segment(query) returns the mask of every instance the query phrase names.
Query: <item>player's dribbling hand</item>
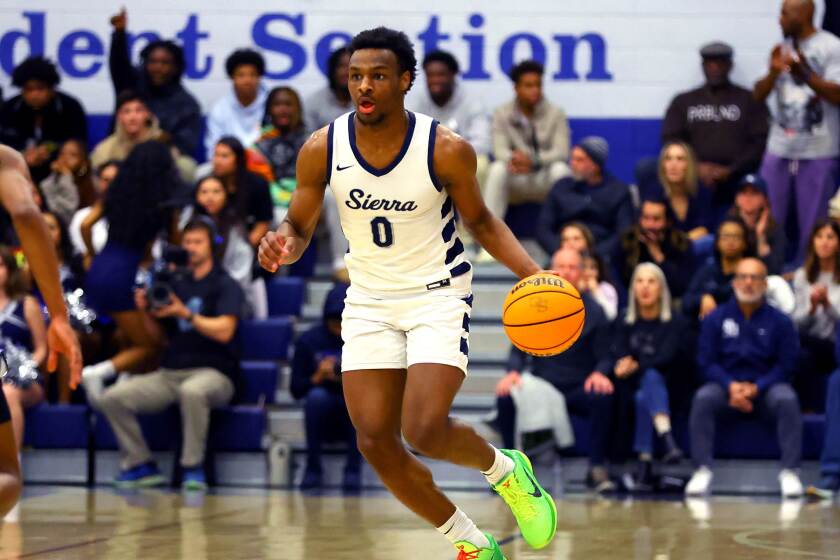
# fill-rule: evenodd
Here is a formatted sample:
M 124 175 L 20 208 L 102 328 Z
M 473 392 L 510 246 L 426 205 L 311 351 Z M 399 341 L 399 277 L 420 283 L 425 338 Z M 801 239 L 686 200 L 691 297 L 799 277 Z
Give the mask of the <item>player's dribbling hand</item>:
M 280 266 L 287 264 L 292 253 L 292 249 L 295 242 L 293 239 L 278 235 L 276 232 L 270 231 L 263 238 L 260 243 L 258 254 L 259 263 L 263 268 L 272 273 L 277 271 Z

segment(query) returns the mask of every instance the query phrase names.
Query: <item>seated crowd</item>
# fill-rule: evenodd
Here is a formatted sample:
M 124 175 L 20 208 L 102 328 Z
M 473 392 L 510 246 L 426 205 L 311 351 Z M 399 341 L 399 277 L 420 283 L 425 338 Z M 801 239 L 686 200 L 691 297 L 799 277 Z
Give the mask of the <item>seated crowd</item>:
M 638 162 L 635 186 L 610 173 L 610 146 L 605 138 L 589 135 L 573 143 L 566 112 L 543 96 L 543 67 L 538 61 L 522 61 L 510 71 L 514 98 L 491 113 L 463 89 L 457 59 L 442 50 L 425 54 L 426 89 L 408 98 L 408 108 L 428 113 L 472 142 L 478 155 L 478 179 L 489 208 L 500 215 L 521 202 L 539 202 L 534 236 L 555 270 L 581 290 L 587 318 L 580 340 L 562 355 L 539 359 L 513 349 L 497 389 L 497 427 L 507 447 L 532 445 L 540 439 L 519 430 L 534 403 L 534 386 L 576 415 L 589 416 L 589 484 L 600 493 L 616 489 L 607 464 L 626 455 L 630 445 L 640 464 L 630 489 L 653 490 L 656 452 L 669 464 L 684 459 L 674 426 L 688 426 L 695 472 L 685 490 L 692 495 L 709 491 L 716 423 L 754 416 L 775 426 L 782 452 L 781 490 L 786 497 L 804 493 L 797 472 L 801 452 L 803 412 L 825 412 L 828 425 L 821 481 L 810 490 L 821 497 L 840 491 L 840 378 L 838 363 L 840 304 L 840 226 L 828 216 L 840 152 L 840 39 L 812 26 L 806 3 L 788 9 L 780 20 L 787 37 L 798 37 L 799 58 L 774 48 L 767 73 L 751 91 L 729 82 L 735 54 L 730 46 L 715 42 L 700 49 L 705 84 L 675 97 L 664 115 L 660 154 Z M 82 104 L 58 88 L 61 78 L 51 61 L 35 55 L 14 69 L 13 83 L 21 92 L 0 107 L 0 141 L 21 151 L 30 168 L 36 195 L 54 235 L 67 292 L 80 288 L 100 319 L 80 329 L 87 363 L 82 377 L 87 400 L 107 417 L 116 435 L 123 463 L 118 485 L 156 484 L 161 480 L 135 416 L 179 404 L 183 425 L 181 461 L 186 486 L 205 486 L 203 465 L 210 410 L 236 399 L 240 356 L 235 340 L 239 320 L 267 318 L 266 273 L 255 264 L 255 251 L 263 235 L 283 219 L 296 186 L 295 161 L 306 136 L 352 108 L 346 82 L 350 55 L 343 47 L 328 57 L 327 85 L 304 100 L 292 86 L 266 88 L 263 55 L 247 48 L 232 52 L 225 67 L 232 89 L 209 109 L 202 139 L 202 107 L 183 84 L 184 52 L 175 41 L 150 41 L 134 67 L 128 50 L 128 17 L 124 11 L 113 18 L 110 65 L 116 101 L 112 132 L 89 150 L 87 122 Z M 308 453 L 304 487 L 322 485 L 321 448 L 327 440 L 348 444 L 345 486 L 358 488 L 360 459 L 340 389 L 341 327 L 347 245 L 328 191 L 320 231 L 337 284 L 327 297 L 322 322 L 299 337 L 292 362 L 291 395 L 303 401 Z M 44 320 L 22 256 L 0 254 L 0 326 L 5 345 L 23 348 L 39 367 L 46 356 Z M 69 393 L 66 372 L 55 385 L 5 386 L 20 446 L 25 409 L 49 396 L 63 402 L 85 397 Z M 820 110 L 768 112 L 765 101 L 770 92 L 794 105 L 804 99 Z M 162 297 L 153 285 L 162 268 L 171 271 L 170 290 Z M 3 243 L 15 248 L 16 240 L 7 220 L 0 227 Z M 477 262 L 492 261 L 490 254 L 472 246 Z M 149 274 L 134 278 L 138 265 Z

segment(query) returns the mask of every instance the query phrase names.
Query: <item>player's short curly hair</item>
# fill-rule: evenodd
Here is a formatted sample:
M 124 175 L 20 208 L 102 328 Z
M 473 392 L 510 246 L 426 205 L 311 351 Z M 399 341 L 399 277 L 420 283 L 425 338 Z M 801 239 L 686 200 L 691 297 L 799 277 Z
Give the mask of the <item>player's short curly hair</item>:
M 45 57 L 39 56 L 31 56 L 25 60 L 15 68 L 12 73 L 12 82 L 14 86 L 21 88 L 29 81 L 34 80 L 42 82 L 52 88 L 56 86 L 60 83 L 61 79 L 54 63 Z
M 424 57 L 422 65 L 425 70 L 428 64 L 435 62 L 439 62 L 445 65 L 451 73 L 458 74 L 460 70 L 458 62 L 452 54 L 446 51 L 441 50 L 437 50 L 429 53 Z
M 544 68 L 543 64 L 535 60 L 525 60 L 515 65 L 510 71 L 510 78 L 515 84 L 519 82 L 520 78 L 525 74 L 536 73 L 542 76 L 544 73 Z
M 244 48 L 236 50 L 228 56 L 225 63 L 225 67 L 227 75 L 232 78 L 235 71 L 239 66 L 250 65 L 255 67 L 259 75 L 262 76 L 265 74 L 265 61 L 263 55 L 252 49 Z
M 417 62 L 414 52 L 413 45 L 407 35 L 403 32 L 384 27 L 378 27 L 373 29 L 362 31 L 353 38 L 348 46 L 351 56 L 355 51 L 365 49 L 378 49 L 389 50 L 394 53 L 397 59 L 400 72 L 410 72 L 409 91 L 415 80 Z

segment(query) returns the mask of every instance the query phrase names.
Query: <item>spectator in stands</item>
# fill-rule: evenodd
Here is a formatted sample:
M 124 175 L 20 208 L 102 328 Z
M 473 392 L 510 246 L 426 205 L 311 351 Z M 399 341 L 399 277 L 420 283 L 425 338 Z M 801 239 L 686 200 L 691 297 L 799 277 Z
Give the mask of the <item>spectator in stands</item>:
M 805 410 L 821 410 L 823 402 L 825 376 L 838 367 L 835 357 L 836 324 L 840 316 L 840 226 L 828 220 L 820 220 L 810 235 L 804 266 L 796 270 L 793 281 L 796 303 L 793 318 L 798 327 L 802 353 L 794 383 Z
M 633 225 L 634 215 L 633 204 L 628 186 L 607 172 L 605 166 L 608 154 L 608 143 L 601 137 L 586 137 L 573 148 L 570 162 L 572 176 L 560 180 L 555 183 L 543 204 L 537 226 L 537 239 L 546 252 L 553 253 L 559 244 L 558 232 L 565 223 L 575 220 L 586 225 L 594 235 L 597 254 L 606 259 L 612 259 L 618 247 L 620 235 Z
M 686 495 L 703 495 L 708 492 L 712 479 L 712 467 L 716 422 L 725 418 L 728 423 L 755 413 L 761 420 L 774 422 L 782 454 L 782 470 L 779 477 L 783 498 L 801 497 L 803 489 L 797 473 L 802 449 L 802 417 L 797 396 L 789 382 L 794 371 L 798 347 L 798 338 L 792 320 L 766 303 L 765 296 L 767 285 L 767 268 L 758 258 L 747 258 L 738 263 L 733 283 L 734 297 L 715 310 L 703 321 L 698 346 L 698 364 L 701 376 L 707 381 L 694 396 L 690 422 L 692 458 L 697 469 L 686 487 Z
M 489 167 L 484 193 L 488 208 L 496 215 L 504 219 L 509 203 L 517 203 L 529 201 L 542 202 L 556 180 L 569 175 L 569 168 L 566 164 L 569 154 L 569 143 L 570 133 L 565 112 L 544 98 L 542 89 L 543 65 L 529 59 L 514 66 L 510 73 L 515 88 L 515 98 L 494 110 L 492 122 L 492 147 L 495 160 Z M 481 251 L 478 261 L 491 261 L 488 253 Z M 546 252 L 553 253 L 557 249 L 556 239 L 553 246 Z
M 808 487 L 807 494 L 812 497 L 820 499 L 831 500 L 840 490 L 840 371 L 835 371 L 829 378 L 826 391 L 825 406 L 825 437 L 821 460 L 821 480 L 816 484 Z M 838 345 L 836 349 L 835 360 L 840 364 L 840 337 L 837 337 Z
M 57 89 L 60 79 L 55 64 L 40 56 L 31 56 L 16 67 L 12 73 L 12 83 L 21 90 L 20 94 L 4 102 L 0 111 L 0 142 L 22 152 L 36 185 L 50 173 L 50 164 L 57 155 L 59 147 L 69 139 L 76 139 L 87 143 L 87 124 L 85 112 L 78 100 Z
M 248 170 L 245 149 L 237 139 L 232 137 L 222 137 L 216 145 L 212 162 L 212 174 L 223 181 L 231 202 L 240 218 L 245 222 L 248 232 L 248 240 L 251 246 L 256 248 L 262 237 L 269 229 L 273 218 L 271 195 L 267 181 L 259 175 Z
M 783 273 L 786 245 L 785 233 L 773 217 L 769 200 L 767 196 L 767 185 L 759 175 L 749 174 L 742 179 L 736 194 L 734 207 L 730 210 L 730 215 L 739 217 L 748 228 L 749 242 L 755 249 L 757 256 L 763 260 L 771 275 L 777 275 Z
M 327 125 L 341 115 L 352 110 L 352 102 L 348 88 L 348 79 L 350 54 L 347 47 L 341 47 L 330 54 L 327 63 L 327 74 L 328 84 L 315 92 L 307 98 L 305 104 L 306 110 L 304 124 L 309 132 L 313 132 Z
M 249 315 L 254 312 L 253 301 L 249 297 L 253 290 L 253 274 L 254 250 L 248 240 L 245 223 L 231 204 L 223 182 L 213 175 L 201 179 L 196 186 L 192 216 L 207 216 L 213 223 L 220 239 L 216 240 L 216 249 L 215 256 L 226 273 L 240 285 L 245 295 Z
M 775 93 L 776 107 L 760 175 L 766 180 L 774 216 L 783 229 L 787 219 L 790 197 L 795 196 L 799 233 L 799 259 L 804 255 L 807 244 L 807 234 L 816 222 L 827 214 L 828 202 L 835 190 L 840 144 L 840 40 L 830 32 L 816 29 L 813 24 L 814 5 L 811 0 L 784 0 L 779 21 L 785 38 L 784 42 L 774 47 L 771 54 L 768 74 L 754 85 L 754 97 L 763 103 L 771 93 Z
M 664 445 L 665 453 L 663 459 L 666 463 L 678 463 L 684 455 L 673 438 L 669 393 L 690 387 L 693 368 L 685 360 L 692 347 L 688 322 L 680 315 L 672 312 L 672 303 L 665 275 L 656 264 L 648 262 L 637 265 L 631 278 L 628 308 L 623 317 L 616 323 L 613 338 L 614 375 L 620 387 L 623 383 L 630 384 L 634 392 L 636 412 L 634 450 L 639 454 L 640 466 L 635 481 L 637 490 L 652 490 L 654 484 L 652 463 L 654 450 L 654 430 Z
M 672 101 L 662 123 L 662 142 L 680 141 L 690 145 L 698 159 L 697 174 L 702 186 L 711 189 L 717 218 L 721 217 L 733 200 L 735 188 L 743 175 L 754 171 L 759 166 L 766 142 L 768 125 L 768 113 L 763 101 L 756 102 L 748 90 L 732 83 L 729 78 L 733 67 L 733 49 L 723 42 L 713 42 L 702 47 L 700 51 L 703 71 L 706 81 L 702 87 L 677 95 Z
M 88 202 L 91 198 L 93 193 L 92 168 L 84 145 L 80 140 L 71 139 L 64 143 L 59 150 L 58 156 L 51 164 L 51 174 L 41 181 L 39 187 L 44 199 L 45 206 L 51 211 L 56 212 L 65 223 L 69 222 L 73 215 L 79 207 L 83 192 Z
M 204 140 L 208 160 L 212 159 L 216 143 L 224 136 L 234 136 L 245 146 L 250 146 L 259 135 L 265 111 L 266 91 L 262 83 L 262 78 L 265 73 L 265 61 L 261 54 L 251 49 L 237 49 L 226 60 L 225 67 L 228 77 L 232 80 L 233 90 L 214 105 L 207 117 L 207 129 Z
M 31 355 L 31 360 L 40 370 L 46 365 L 47 353 L 47 341 L 45 320 L 39 303 L 35 297 L 28 295 L 29 287 L 26 275 L 19 265 L 14 254 L 6 248 L 0 248 L 0 334 L 2 346 L 8 354 L 11 345 Z M 44 398 L 44 390 L 41 378 L 25 386 L 21 386 L 5 381 L 1 385 L 11 413 L 18 453 L 21 449 L 24 433 L 24 410 L 40 403 Z
M 301 335 L 295 344 L 290 391 L 293 397 L 304 402 L 304 407 L 307 447 L 307 462 L 301 486 L 304 490 L 322 486 L 322 470 L 321 453 L 322 443 L 326 441 L 339 441 L 347 443 L 347 460 L 345 468 L 343 485 L 346 490 L 358 490 L 361 485 L 361 457 L 356 444 L 356 436 L 344 402 L 340 374 L 342 342 L 341 335 L 341 317 L 348 285 L 339 283 L 330 290 L 324 304 L 322 323 L 311 328 Z
M 674 228 L 685 233 L 693 243 L 705 244 L 707 238 L 711 248 L 711 233 L 715 219 L 710 193 L 708 189 L 698 187 L 696 158 L 690 146 L 683 141 L 670 141 L 661 149 L 658 165 L 658 175 L 661 191 L 668 203 L 668 211 Z M 703 252 L 698 248 L 695 252 Z
M 113 30 L 109 56 L 109 66 L 114 89 L 117 96 L 125 90 L 135 90 L 145 99 L 148 107 L 157 118 L 162 129 L 168 133 L 181 154 L 194 157 L 200 145 L 202 124 L 201 109 L 197 101 L 182 85 L 181 79 L 185 69 L 185 61 L 183 49 L 171 40 L 153 40 L 140 52 L 141 64 L 136 69 L 131 63 L 127 30 L 127 13 L 125 9 L 110 19 Z
M 119 171 L 120 162 L 116 160 L 109 160 L 96 168 L 96 177 L 94 183 L 94 190 L 95 198 L 89 206 L 81 208 L 73 215 L 69 227 L 69 236 L 76 254 L 84 255 L 88 253 L 82 236 L 81 225 L 90 213 L 98 206 L 101 213 L 101 208 L 104 203 L 105 194 Z M 108 226 L 107 220 L 103 216 L 91 229 L 91 245 L 95 253 L 101 252 L 107 242 Z M 89 268 L 90 262 L 84 267 Z
M 91 163 L 97 169 L 109 160 L 123 161 L 138 144 L 151 140 L 155 140 L 167 143 L 170 139 L 169 135 L 161 129 L 158 119 L 151 111 L 144 97 L 136 91 L 130 90 L 124 90 L 117 96 L 116 109 L 115 129 L 113 133 L 98 144 L 91 155 Z M 182 179 L 185 183 L 191 183 L 196 171 L 196 164 L 194 159 L 180 152 L 177 147 L 172 147 L 172 154 Z
M 299 151 L 308 136 L 302 120 L 303 111 L 298 93 L 292 88 L 283 86 L 275 88 L 269 93 L 264 121 L 266 125 L 257 141 L 247 152 L 248 168 L 261 176 L 269 182 L 271 195 L 274 206 L 274 222 L 279 223 L 285 218 L 292 195 L 297 185 L 296 174 L 296 164 Z M 324 222 L 329 238 L 334 272 L 337 278 L 349 281 L 343 258 L 348 249 L 348 244 L 341 228 L 338 212 L 331 190 L 326 190 L 323 210 Z
M 690 317 L 698 317 L 702 320 L 719 306 L 732 297 L 732 282 L 738 262 L 745 257 L 753 256 L 748 241 L 748 232 L 744 223 L 739 218 L 726 218 L 719 224 L 715 240 L 714 258 L 698 270 L 694 275 L 683 297 L 682 304 L 683 313 Z
M 254 144 L 247 152 L 247 162 L 249 170 L 260 175 L 268 182 L 274 207 L 274 221 L 279 224 L 285 217 L 293 193 L 296 187 L 296 169 L 297 155 L 308 136 L 303 121 L 303 111 L 299 95 L 293 88 L 282 86 L 271 90 L 267 98 L 263 120 L 266 125 Z
M 181 245 L 189 254 L 189 274 L 174 281 L 169 304 L 162 307 L 151 306 L 145 290 L 140 289 L 135 292 L 136 308 L 147 328 L 168 340 L 161 362 L 161 369 L 144 375 L 133 376 L 108 388 L 101 398 L 99 405 L 114 430 L 121 454 L 121 472 L 114 482 L 121 487 L 146 486 L 162 483 L 163 479 L 143 438 L 137 418 L 138 414 L 160 411 L 175 403 L 179 404 L 182 421 L 183 443 L 180 463 L 183 468 L 183 485 L 185 489 L 201 490 L 207 487 L 203 464 L 211 409 L 226 405 L 233 397 L 239 371 L 239 353 L 234 339 L 243 302 L 241 288 L 213 261 L 215 229 L 205 220 L 195 219 L 184 228 Z
M 551 383 L 565 398 L 570 413 L 588 415 L 590 419 L 590 448 L 588 484 L 600 494 L 615 490 L 615 484 L 609 479 L 606 464 L 613 410 L 613 383 L 608 376 L 612 368 L 609 353 L 609 323 L 601 308 L 587 293 L 583 291 L 582 295 L 586 318 L 581 336 L 575 344 L 563 353 L 550 357 L 532 357 L 513 347 L 507 365 L 508 372 L 497 384 L 498 425 L 502 435 L 505 447 L 514 448 L 516 416 L 525 412 L 517 411 L 510 391 L 521 383 L 521 374 L 530 369 L 532 374 Z M 561 276 L 574 285 L 580 285 L 582 274 L 582 259 L 578 251 L 567 248 L 561 250 L 554 260 L 554 268 Z
M 652 262 L 658 265 L 664 273 L 671 294 L 675 297 L 681 297 L 690 281 L 693 267 L 692 260 L 691 242 L 687 234 L 673 227 L 667 211 L 667 202 L 662 199 L 650 199 L 642 201 L 638 223 L 622 234 L 614 262 L 620 268 L 622 281 L 625 286 L 632 286 L 631 279 L 640 263 Z
M 603 260 L 594 251 L 594 238 L 590 230 L 584 225 L 578 222 L 569 222 L 560 232 L 561 246 L 553 257 L 557 258 L 561 249 L 570 249 L 578 251 L 583 257 L 583 270 L 580 288 L 588 292 L 591 297 L 601 306 L 608 320 L 612 321 L 617 316 L 619 299 L 615 287 L 607 280 L 609 276 Z M 552 263 L 552 269 L 556 266 Z
M 469 97 L 464 85 L 457 80 L 460 69 L 458 62 L 452 54 L 441 50 L 426 53 L 423 62 L 423 69 L 425 74 L 427 89 L 419 94 L 414 109 L 418 112 L 430 115 L 443 125 L 465 138 L 473 147 L 477 156 L 477 168 L 476 175 L 483 186 L 491 150 L 490 115 L 477 96 Z
M 133 294 L 139 265 L 148 255 L 152 245 L 174 222 L 174 209 L 171 204 L 172 195 L 181 187 L 177 171 L 168 148 L 158 142 L 150 141 L 138 145 L 121 165 L 120 171 L 107 191 L 102 207 L 95 206 L 82 224 L 81 230 L 91 264 L 85 283 L 85 290 L 89 305 L 100 314 L 107 314 L 112 318 L 128 342 L 127 346 L 112 358 L 84 368 L 82 379 L 89 401 L 95 403 L 101 394 L 105 381 L 122 371 L 141 371 L 157 356 L 161 342 L 154 332 L 148 330 L 142 314 L 136 307 Z M 108 242 L 100 253 L 96 253 L 92 241 L 92 228 L 102 217 L 108 220 Z
M 52 212 L 47 211 L 42 214 L 55 247 L 59 268 L 59 277 L 64 293 L 74 290 L 81 285 L 80 281 L 83 275 L 83 267 L 78 255 L 74 254 L 66 227 L 60 216 Z

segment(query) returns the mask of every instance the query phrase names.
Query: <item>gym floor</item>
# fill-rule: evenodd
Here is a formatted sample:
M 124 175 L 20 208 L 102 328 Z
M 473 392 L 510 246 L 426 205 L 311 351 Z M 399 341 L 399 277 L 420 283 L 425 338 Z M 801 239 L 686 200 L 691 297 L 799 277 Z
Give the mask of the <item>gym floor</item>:
M 351 496 L 328 492 L 316 495 L 290 491 L 225 489 L 205 495 L 154 490 L 120 493 L 108 488 L 48 487 L 29 486 L 24 493 L 19 523 L 5 522 L 0 529 L 0 560 L 23 558 L 50 559 L 231 559 L 452 559 L 456 555 L 446 541 L 381 490 Z M 572 494 L 560 499 L 558 534 L 549 549 L 532 551 L 517 535 L 515 523 L 502 500 L 483 492 L 455 492 L 448 494 L 481 528 L 499 538 L 508 560 L 532 558 L 571 559 L 747 559 L 840 558 L 840 508 L 835 504 L 815 504 L 741 498 L 716 498 L 706 501 L 607 500 Z

